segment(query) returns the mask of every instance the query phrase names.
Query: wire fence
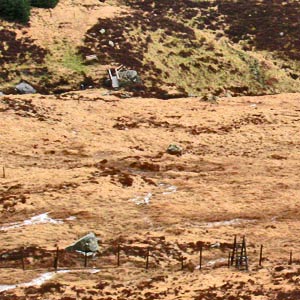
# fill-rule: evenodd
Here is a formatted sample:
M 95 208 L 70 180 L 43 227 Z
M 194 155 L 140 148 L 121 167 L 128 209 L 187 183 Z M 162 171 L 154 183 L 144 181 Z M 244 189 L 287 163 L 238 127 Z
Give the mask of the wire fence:
M 49 250 L 33 246 L 16 249 L 9 251 L 0 251 L 0 269 L 16 269 L 31 270 L 52 269 L 54 270 L 92 268 L 103 269 L 114 268 L 124 266 L 127 268 L 139 268 L 146 269 L 165 268 L 182 270 L 187 269 L 191 270 L 216 267 L 235 267 L 240 270 L 248 270 L 248 258 L 245 236 L 239 244 L 236 235 L 232 243 L 219 243 L 213 245 L 198 241 L 194 243 L 181 244 L 173 245 L 164 241 L 153 245 L 153 243 L 140 245 L 116 242 L 100 244 L 101 251 L 94 253 L 89 252 L 67 251 L 58 247 Z M 266 257 L 264 257 L 264 247 L 260 244 L 260 250 L 254 259 L 257 261 L 256 266 L 262 267 Z M 288 264 L 296 263 L 297 261 L 293 259 L 293 252 L 291 251 L 287 260 Z M 251 262 L 254 264 L 254 260 L 252 256 Z

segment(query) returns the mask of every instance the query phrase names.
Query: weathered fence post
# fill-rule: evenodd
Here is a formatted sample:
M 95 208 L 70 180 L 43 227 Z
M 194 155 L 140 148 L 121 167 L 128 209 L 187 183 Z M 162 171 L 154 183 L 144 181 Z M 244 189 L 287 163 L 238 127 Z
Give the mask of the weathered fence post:
M 228 256 L 228 268 L 230 268 L 231 264 L 231 251 L 229 251 Z
M 261 245 L 260 248 L 259 265 L 260 266 L 262 266 L 263 254 L 263 245 Z
M 181 270 L 184 270 L 184 258 L 185 257 L 181 256 Z
M 147 248 L 146 257 L 146 270 L 148 270 L 149 266 L 149 261 L 150 247 Z
M 6 166 L 3 166 L 2 171 L 3 178 L 6 178 L 5 167 Z
M 203 269 L 202 268 L 202 257 L 203 247 L 201 244 L 200 248 L 199 259 L 199 270 Z
M 59 248 L 57 245 L 54 261 L 54 267 L 56 273 L 58 268 L 59 253 Z
M 243 238 L 243 248 L 242 255 L 244 254 L 245 263 L 246 271 L 247 271 L 249 270 L 248 263 L 247 249 L 246 244 L 246 240 L 244 235 Z
M 21 250 L 21 256 L 22 270 L 25 270 L 25 266 L 24 255 L 24 247 L 22 247 Z
M 293 261 L 293 254 L 291 250 L 290 253 L 289 265 L 292 265 Z
M 236 251 L 237 241 L 237 237 L 236 235 L 234 236 L 233 249 L 231 257 L 231 266 L 233 266 L 235 258 L 237 257 L 235 257 Z
M 86 269 L 88 262 L 88 255 L 87 257 L 88 249 L 88 245 L 86 242 L 85 247 L 85 251 L 84 256 L 85 254 L 84 261 L 84 266 Z
M 120 245 L 118 242 L 117 251 L 117 266 L 120 266 Z

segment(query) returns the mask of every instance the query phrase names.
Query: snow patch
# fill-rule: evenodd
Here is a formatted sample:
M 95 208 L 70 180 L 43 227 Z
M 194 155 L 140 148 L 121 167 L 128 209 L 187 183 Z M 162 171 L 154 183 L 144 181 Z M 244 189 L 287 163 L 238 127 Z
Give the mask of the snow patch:
M 67 273 L 71 271 L 69 270 L 60 270 L 62 271 L 53 272 L 49 272 L 45 273 L 29 282 L 25 283 L 18 284 L 12 285 L 0 285 L 0 292 L 6 291 L 21 287 L 38 286 L 42 285 L 42 284 L 51 279 L 56 275 L 54 274 Z
M 137 205 L 149 205 L 150 203 L 150 201 L 152 197 L 152 193 L 149 193 L 145 196 L 139 196 L 135 198 L 131 199 L 131 201 L 135 203 Z
M 222 258 L 218 258 L 220 259 L 212 260 L 208 261 L 206 264 L 206 266 L 211 267 L 215 266 L 219 264 L 223 264 L 228 261 L 226 260 L 228 259 Z
M 54 219 L 50 217 L 49 216 L 49 212 L 34 216 L 29 219 L 25 220 L 22 222 L 17 222 L 8 224 L 4 226 L 0 227 L 0 231 L 5 231 L 13 229 L 32 225 L 49 223 L 50 224 L 63 224 L 65 220 L 66 221 L 72 221 L 76 219 L 76 217 L 75 216 L 71 216 L 65 219 Z
M 73 270 L 60 270 L 56 272 L 48 272 L 43 274 L 29 282 L 12 285 L 0 285 L 0 293 L 6 291 L 21 287 L 40 286 L 51 279 L 57 274 L 61 274 L 73 272 Z M 97 269 L 89 269 L 85 270 L 80 270 L 76 272 L 82 272 L 80 271 L 87 272 L 93 274 L 97 273 L 101 270 Z
M 164 192 L 163 190 L 162 194 L 165 195 L 171 194 L 177 192 L 177 187 L 173 185 L 171 185 L 164 183 L 160 183 L 159 186 L 160 187 L 164 188 Z
M 171 194 L 177 192 L 177 188 L 178 187 L 174 186 L 171 185 L 170 187 L 169 185 L 163 193 L 163 195 L 166 195 Z
M 224 226 L 230 226 L 243 224 L 256 222 L 254 221 L 256 220 L 245 219 L 241 219 L 237 218 L 235 219 L 223 221 L 210 222 L 203 224 L 203 227 L 208 228 L 214 228 Z
M 149 205 L 150 203 L 150 201 L 153 195 L 150 191 L 146 196 L 139 196 L 131 199 L 129 200 L 133 202 L 137 205 Z M 172 194 L 176 192 L 177 192 L 177 187 L 173 185 L 169 185 L 164 183 L 161 183 L 157 186 L 163 188 L 163 191 L 160 190 L 159 193 L 161 193 L 164 195 Z

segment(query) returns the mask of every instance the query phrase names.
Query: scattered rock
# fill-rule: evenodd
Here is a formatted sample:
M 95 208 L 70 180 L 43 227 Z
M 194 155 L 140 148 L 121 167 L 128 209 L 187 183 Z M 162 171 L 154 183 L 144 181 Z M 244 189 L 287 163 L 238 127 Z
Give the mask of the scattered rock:
M 277 266 L 273 269 L 277 272 L 280 272 L 284 270 L 286 268 L 282 266 Z
M 101 34 L 105 34 L 106 30 L 103 28 L 99 31 Z
M 183 149 L 179 146 L 175 144 L 170 144 L 167 149 L 167 153 L 172 155 L 176 155 L 178 156 L 182 155 L 182 153 Z
M 114 47 L 114 45 L 115 45 L 113 41 L 110 40 L 108 43 L 109 46 Z
M 95 235 L 94 233 L 90 233 L 85 236 L 81 238 L 71 245 L 67 247 L 66 246 L 66 251 L 71 251 L 90 252 L 97 252 L 99 249 L 98 240 Z
M 129 187 L 133 185 L 133 181 L 134 181 L 132 177 L 131 177 L 127 174 L 123 173 L 125 174 L 120 174 L 119 178 L 118 179 L 121 184 L 125 187 Z
M 270 157 L 271 159 L 282 160 L 286 160 L 287 158 L 288 157 L 276 154 L 272 154 Z
M 98 59 L 97 55 L 93 54 L 94 55 L 87 55 L 85 58 L 87 62 L 91 62 L 98 61 Z
M 3 208 L 6 209 L 7 209 L 14 206 L 14 202 L 10 200 L 7 200 L 3 202 Z
M 218 97 L 212 94 L 207 94 L 209 95 L 205 95 L 202 99 L 203 101 L 212 102 L 216 102 L 218 99 Z
M 36 91 L 32 86 L 25 82 L 22 82 L 16 86 L 16 89 L 18 93 L 23 94 L 35 94 L 36 92 Z
M 211 244 L 211 248 L 220 248 L 221 244 L 219 242 L 215 242 L 217 243 Z
M 132 83 L 136 83 L 140 81 L 140 79 L 138 75 L 138 72 L 134 70 L 124 70 L 119 72 L 119 76 L 121 81 Z

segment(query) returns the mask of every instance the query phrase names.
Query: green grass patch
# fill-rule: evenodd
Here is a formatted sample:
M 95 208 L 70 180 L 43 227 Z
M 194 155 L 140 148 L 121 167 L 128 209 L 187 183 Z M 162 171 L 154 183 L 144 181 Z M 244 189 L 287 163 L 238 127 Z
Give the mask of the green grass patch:
M 87 68 L 84 64 L 83 58 L 79 55 L 73 50 L 72 49 L 68 49 L 64 54 L 63 58 L 62 59 L 62 65 L 66 68 L 75 72 L 80 73 L 85 72 Z

